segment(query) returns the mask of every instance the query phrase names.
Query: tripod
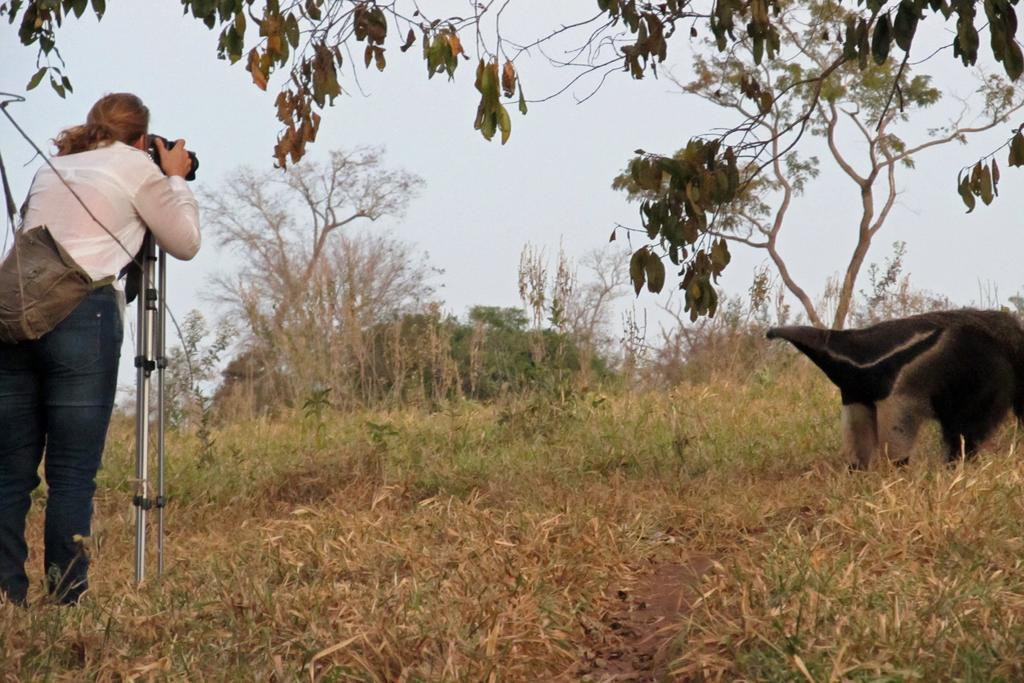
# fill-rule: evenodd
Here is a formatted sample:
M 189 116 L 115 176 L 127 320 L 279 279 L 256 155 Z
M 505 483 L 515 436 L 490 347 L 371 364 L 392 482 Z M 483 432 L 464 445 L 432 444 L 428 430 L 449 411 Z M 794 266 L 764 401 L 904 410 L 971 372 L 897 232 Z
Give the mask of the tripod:
M 137 374 L 136 434 L 136 493 L 133 498 L 136 528 L 135 563 L 135 580 L 138 585 L 146 578 L 147 515 L 155 509 L 157 576 L 162 575 L 164 564 L 165 450 L 165 370 L 167 365 L 166 352 L 166 253 L 158 249 L 152 234 L 147 233 L 141 252 L 141 274 L 137 305 L 137 324 L 135 365 Z M 156 497 L 151 497 L 149 452 L 152 417 L 150 413 L 150 380 L 156 370 Z

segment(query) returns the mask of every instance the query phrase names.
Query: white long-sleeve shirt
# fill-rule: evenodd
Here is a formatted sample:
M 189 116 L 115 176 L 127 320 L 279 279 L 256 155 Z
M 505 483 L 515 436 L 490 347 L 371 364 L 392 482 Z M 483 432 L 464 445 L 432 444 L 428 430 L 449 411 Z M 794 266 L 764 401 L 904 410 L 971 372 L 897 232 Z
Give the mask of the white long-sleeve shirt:
M 81 204 L 46 164 L 37 172 L 30 189 L 23 224 L 24 229 L 46 224 L 53 236 L 95 281 L 118 273 L 140 249 L 147 227 L 154 235 L 160 247 L 171 255 L 184 260 L 190 259 L 198 252 L 201 242 L 197 202 L 185 180 L 176 176 L 165 176 L 146 152 L 118 141 L 97 149 L 51 158 L 53 165 L 89 208 L 92 213 L 120 242 L 123 248 L 88 214 Z

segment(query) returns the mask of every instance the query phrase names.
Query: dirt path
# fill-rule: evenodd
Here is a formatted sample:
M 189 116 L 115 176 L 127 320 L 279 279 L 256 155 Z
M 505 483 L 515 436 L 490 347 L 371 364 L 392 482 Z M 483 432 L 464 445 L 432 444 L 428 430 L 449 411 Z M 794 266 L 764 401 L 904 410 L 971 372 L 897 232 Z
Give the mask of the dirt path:
M 694 602 L 699 595 L 700 578 L 714 567 L 714 559 L 709 556 L 694 554 L 682 562 L 653 565 L 639 575 L 631 584 L 611 588 L 612 604 L 600 621 L 600 627 L 592 628 L 590 634 L 593 645 L 573 673 L 575 679 L 595 683 L 636 683 L 668 680 L 669 646 L 680 622 L 687 617 Z

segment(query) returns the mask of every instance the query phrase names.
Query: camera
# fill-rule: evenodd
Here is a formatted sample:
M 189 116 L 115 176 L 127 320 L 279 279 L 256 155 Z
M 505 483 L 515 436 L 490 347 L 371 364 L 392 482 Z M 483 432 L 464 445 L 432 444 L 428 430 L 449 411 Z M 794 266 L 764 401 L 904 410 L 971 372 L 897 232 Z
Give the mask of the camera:
M 156 143 L 158 139 L 162 141 L 165 148 L 169 150 L 173 146 L 173 142 L 162 136 L 151 134 L 147 136 L 148 152 L 155 163 L 160 167 L 160 158 L 158 149 Z M 185 180 L 190 181 L 195 180 L 196 176 L 196 171 L 199 165 L 198 157 L 194 152 L 186 150 L 191 163 L 189 173 L 185 176 Z
M 134 259 L 121 270 L 119 277 L 125 277 L 125 288 L 126 302 L 131 303 L 139 293 L 142 271 L 140 265 L 143 253 L 141 247 L 139 252 Z M 150 134 L 146 138 L 147 151 L 154 163 L 163 171 L 160 161 L 160 157 L 156 142 L 158 139 L 162 141 L 165 148 L 169 150 L 175 144 L 162 136 Z M 199 165 L 198 157 L 193 151 L 185 150 L 191 162 L 190 170 L 184 179 L 188 181 L 196 180 L 196 171 Z

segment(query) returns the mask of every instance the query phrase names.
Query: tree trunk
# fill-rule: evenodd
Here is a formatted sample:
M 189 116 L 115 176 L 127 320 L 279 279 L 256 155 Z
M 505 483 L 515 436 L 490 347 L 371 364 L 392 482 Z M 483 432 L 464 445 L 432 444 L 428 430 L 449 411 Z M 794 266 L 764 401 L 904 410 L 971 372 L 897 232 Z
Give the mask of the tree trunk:
M 862 231 L 846 271 L 841 289 L 834 319 L 832 325 L 833 329 L 843 329 L 850 310 L 856 280 L 871 244 L 871 236 L 869 232 Z

